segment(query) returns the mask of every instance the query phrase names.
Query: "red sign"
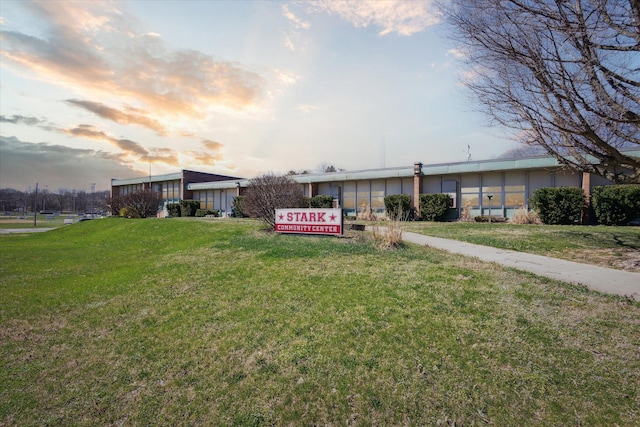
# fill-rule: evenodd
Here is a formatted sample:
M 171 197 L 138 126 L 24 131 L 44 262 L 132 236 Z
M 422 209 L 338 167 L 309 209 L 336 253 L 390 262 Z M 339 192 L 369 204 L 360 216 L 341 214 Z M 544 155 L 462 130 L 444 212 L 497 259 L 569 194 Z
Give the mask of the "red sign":
M 317 234 L 338 235 L 342 234 L 343 226 L 341 209 L 303 209 L 277 209 L 275 216 L 275 231 L 282 233 L 311 234 Z

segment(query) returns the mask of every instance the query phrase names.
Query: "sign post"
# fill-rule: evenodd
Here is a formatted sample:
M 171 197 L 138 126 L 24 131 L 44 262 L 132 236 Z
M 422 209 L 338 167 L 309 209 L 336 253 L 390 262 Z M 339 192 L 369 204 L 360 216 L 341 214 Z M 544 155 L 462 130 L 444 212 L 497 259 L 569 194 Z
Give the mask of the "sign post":
M 341 209 L 316 209 L 312 208 L 308 209 L 300 208 L 294 209 L 276 209 L 275 218 L 275 231 L 281 233 L 310 234 L 339 235 L 343 234 L 343 221 Z

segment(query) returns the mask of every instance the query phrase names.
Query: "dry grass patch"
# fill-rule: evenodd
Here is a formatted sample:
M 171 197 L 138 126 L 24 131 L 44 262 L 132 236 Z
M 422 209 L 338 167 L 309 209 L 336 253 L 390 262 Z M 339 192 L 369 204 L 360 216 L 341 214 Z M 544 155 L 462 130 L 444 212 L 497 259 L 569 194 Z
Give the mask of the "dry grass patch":
M 385 227 L 380 227 L 376 225 L 370 226 L 374 245 L 382 249 L 394 249 L 400 247 L 402 244 L 402 229 L 397 221 L 390 221 L 385 223 Z
M 356 219 L 362 221 L 378 221 L 378 217 L 372 209 L 368 206 L 367 207 L 363 209 L 359 212 L 357 214 Z
M 562 252 L 562 258 L 574 261 L 579 262 L 617 269 L 640 273 L 640 251 L 629 249 L 583 249 L 581 250 L 570 250 Z M 549 255 L 555 256 L 554 252 Z
M 517 210 L 509 220 L 509 223 L 514 224 L 532 224 L 541 225 L 542 223 L 537 213 L 524 208 L 522 208 Z

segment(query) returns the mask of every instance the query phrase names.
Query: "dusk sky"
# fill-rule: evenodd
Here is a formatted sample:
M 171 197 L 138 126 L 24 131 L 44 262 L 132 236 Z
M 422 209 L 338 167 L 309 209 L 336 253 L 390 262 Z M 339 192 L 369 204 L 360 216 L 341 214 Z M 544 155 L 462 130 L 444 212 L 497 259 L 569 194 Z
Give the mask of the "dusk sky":
M 249 178 L 265 172 L 315 171 L 323 164 L 353 170 L 412 165 L 416 161 L 435 163 L 467 161 L 469 146 L 473 160 L 491 159 L 517 146 L 487 124 L 487 119 L 476 110 L 460 80 L 462 71 L 455 46 L 448 42 L 432 1 L 186 1 L 0 1 L 0 187 L 25 191 L 39 183 L 40 188 L 88 190 L 93 182 L 97 191 L 110 189 L 110 179 L 173 173 L 183 168 Z

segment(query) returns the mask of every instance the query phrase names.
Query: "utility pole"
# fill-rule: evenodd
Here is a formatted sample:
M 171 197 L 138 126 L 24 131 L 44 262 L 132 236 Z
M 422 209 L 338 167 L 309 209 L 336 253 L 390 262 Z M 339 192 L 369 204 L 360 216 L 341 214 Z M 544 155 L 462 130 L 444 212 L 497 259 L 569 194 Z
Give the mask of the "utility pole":
M 34 199 L 34 229 L 37 225 L 37 201 L 38 187 L 38 183 L 36 183 Z

